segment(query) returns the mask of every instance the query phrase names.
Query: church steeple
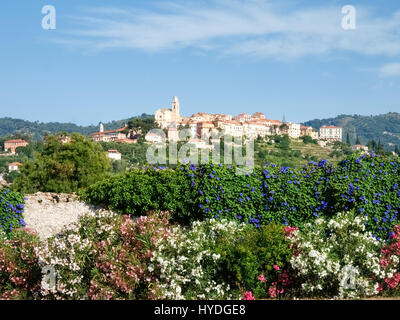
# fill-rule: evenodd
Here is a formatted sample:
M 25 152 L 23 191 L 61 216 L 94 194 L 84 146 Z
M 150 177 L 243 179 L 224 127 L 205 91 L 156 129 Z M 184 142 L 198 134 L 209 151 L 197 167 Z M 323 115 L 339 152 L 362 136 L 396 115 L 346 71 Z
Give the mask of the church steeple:
M 180 105 L 179 100 L 177 96 L 174 96 L 173 99 L 172 104 L 172 108 L 173 116 L 175 120 L 176 121 L 180 121 Z

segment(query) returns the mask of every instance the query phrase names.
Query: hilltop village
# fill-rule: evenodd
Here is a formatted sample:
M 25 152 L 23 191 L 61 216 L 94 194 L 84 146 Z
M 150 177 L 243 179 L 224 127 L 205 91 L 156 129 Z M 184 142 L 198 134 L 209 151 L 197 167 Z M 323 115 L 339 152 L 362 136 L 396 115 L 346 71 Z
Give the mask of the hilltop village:
M 304 136 L 308 136 L 319 141 L 323 144 L 329 141 L 342 141 L 342 128 L 333 126 L 324 126 L 320 128 L 319 132 L 311 127 L 303 126 L 299 123 L 285 122 L 277 120 L 267 119 L 264 113 L 257 112 L 252 115 L 246 113 L 242 113 L 236 116 L 221 114 L 211 114 L 200 112 L 188 117 L 181 116 L 180 111 L 180 103 L 178 97 L 174 96 L 171 104 L 171 108 L 164 108 L 158 109 L 155 113 L 155 120 L 158 125 L 167 132 L 167 136 L 168 140 L 179 140 L 178 134 L 178 130 L 184 128 L 189 129 L 191 134 L 191 141 L 201 143 L 201 138 L 204 133 L 219 132 L 236 137 L 239 136 L 245 136 L 249 138 L 254 138 L 275 135 L 287 135 L 291 138 L 295 139 Z M 131 139 L 126 132 L 126 127 L 115 130 L 105 131 L 101 123 L 100 131 L 92 134 L 92 138 L 96 141 L 135 143 L 135 139 Z M 145 139 L 149 142 L 161 142 L 163 138 L 158 135 L 153 133 L 148 133 Z

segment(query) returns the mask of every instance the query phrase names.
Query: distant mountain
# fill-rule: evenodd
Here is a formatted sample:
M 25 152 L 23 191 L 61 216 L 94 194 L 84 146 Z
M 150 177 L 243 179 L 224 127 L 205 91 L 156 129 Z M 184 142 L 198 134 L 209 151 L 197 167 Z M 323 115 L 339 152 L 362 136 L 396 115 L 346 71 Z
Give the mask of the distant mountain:
M 393 150 L 396 145 L 400 145 L 400 113 L 392 112 L 390 113 L 375 116 L 347 115 L 340 115 L 334 118 L 324 119 L 317 119 L 305 122 L 302 124 L 318 129 L 324 125 L 333 125 L 343 127 L 343 140 L 345 141 L 348 132 L 352 144 L 354 144 L 358 136 L 362 144 L 366 144 L 370 140 L 381 141 L 388 150 Z
M 71 123 L 65 123 L 53 122 L 45 123 L 36 121 L 34 122 L 6 117 L 4 118 L 0 118 L 0 136 L 6 136 L 20 134 L 26 134 L 31 136 L 35 140 L 40 139 L 46 133 L 54 134 L 58 132 L 64 131 L 69 133 L 74 132 L 80 133 L 84 135 L 88 135 L 99 130 L 99 125 L 81 126 Z M 150 117 L 153 115 L 148 115 L 144 113 L 140 116 L 134 117 L 126 119 L 104 123 L 105 130 L 113 130 L 121 127 L 130 120 L 140 117 Z

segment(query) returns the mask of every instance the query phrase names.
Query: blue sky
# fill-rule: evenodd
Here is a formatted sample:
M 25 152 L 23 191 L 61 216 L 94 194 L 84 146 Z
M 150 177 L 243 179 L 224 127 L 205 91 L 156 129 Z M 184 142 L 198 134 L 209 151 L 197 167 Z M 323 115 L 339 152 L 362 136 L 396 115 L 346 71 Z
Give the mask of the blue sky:
M 268 118 L 297 122 L 346 114 L 377 114 L 400 110 L 400 4 L 398 0 L 373 1 L 253 0 L 199 0 L 195 1 L 155 0 L 140 1 L 104 0 L 3 0 L 0 5 L 0 117 L 6 116 L 30 120 L 72 122 L 85 125 L 121 119 L 169 106 L 174 94 L 180 98 L 182 115 L 190 115 L 196 112 L 225 113 L 230 114 L 264 112 Z M 42 7 L 49 4 L 56 8 L 57 30 L 42 30 Z M 343 30 L 341 7 L 352 4 L 356 9 L 357 24 L 355 30 Z

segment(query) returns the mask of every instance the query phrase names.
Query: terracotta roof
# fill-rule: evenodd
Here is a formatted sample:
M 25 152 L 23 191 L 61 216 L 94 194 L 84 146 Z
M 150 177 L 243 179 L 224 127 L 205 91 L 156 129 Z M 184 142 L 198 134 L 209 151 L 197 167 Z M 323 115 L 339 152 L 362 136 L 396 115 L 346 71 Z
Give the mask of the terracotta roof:
M 23 164 L 19 162 L 14 162 L 7 165 L 10 166 L 20 166 Z
M 108 133 L 119 132 L 123 131 L 127 128 L 125 127 L 122 128 L 114 130 L 110 130 L 101 132 L 95 132 L 90 135 L 96 135 Z
M 325 125 L 320 128 L 330 128 L 341 129 L 341 127 L 335 126 L 327 126 Z
M 27 142 L 21 139 L 14 139 L 16 140 L 10 140 L 4 142 L 6 143 L 27 143 Z
M 201 124 L 213 124 L 213 122 L 209 121 L 202 121 L 197 123 Z

